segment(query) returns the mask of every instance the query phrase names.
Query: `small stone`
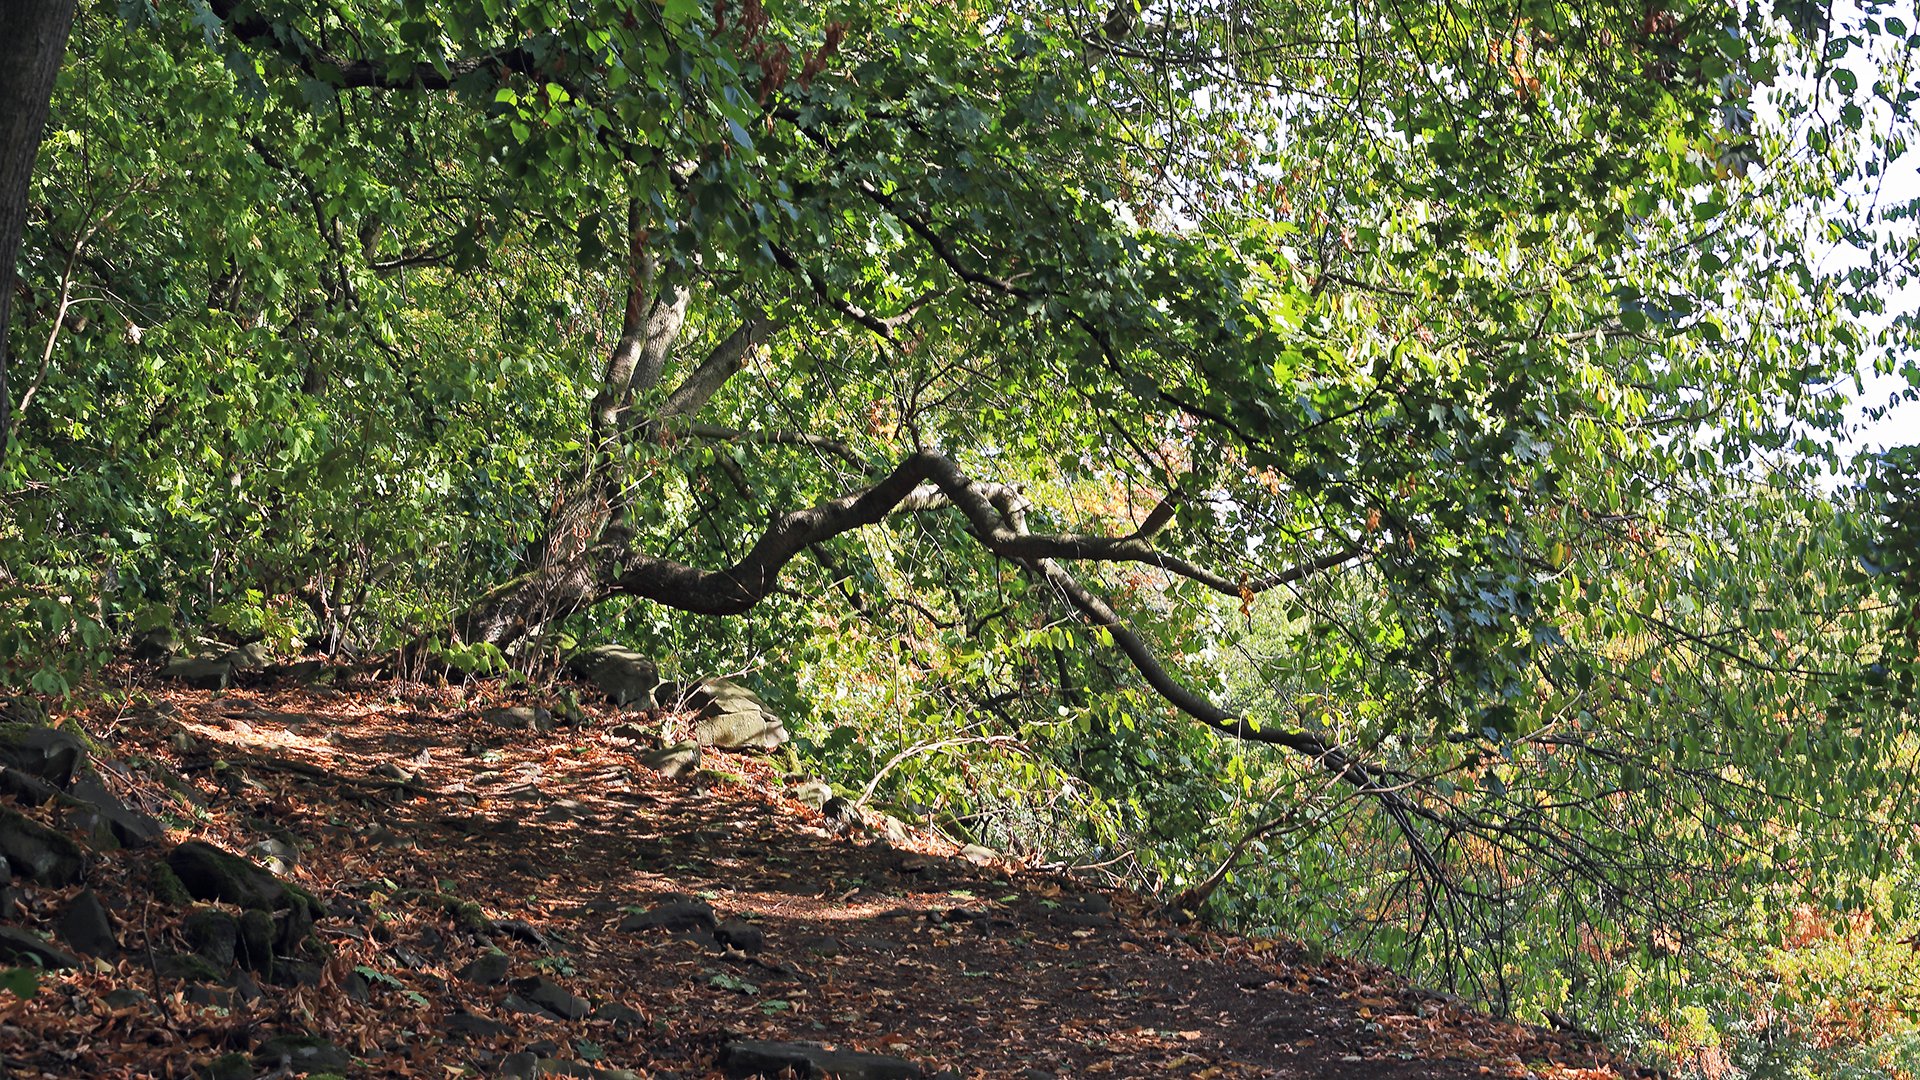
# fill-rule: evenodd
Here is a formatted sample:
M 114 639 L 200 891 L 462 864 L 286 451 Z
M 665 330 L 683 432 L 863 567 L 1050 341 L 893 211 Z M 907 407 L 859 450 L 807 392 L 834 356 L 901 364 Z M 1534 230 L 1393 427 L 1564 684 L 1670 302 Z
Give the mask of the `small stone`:
M 326 1040 L 304 1035 L 282 1035 L 266 1040 L 254 1054 L 255 1064 L 269 1068 L 288 1068 L 300 1072 L 341 1071 L 346 1069 L 351 1061 L 350 1054 Z
M 453 1033 L 486 1039 L 490 1039 L 507 1033 L 510 1029 L 504 1024 L 465 1010 L 458 1010 L 447 1019 L 447 1029 Z
M 696 743 L 688 742 L 643 753 L 639 759 L 642 764 L 670 778 L 675 778 L 694 772 L 699 768 L 702 757 L 701 747 Z
M 619 930 L 628 932 L 659 929 L 677 933 L 692 932 L 712 933 L 718 925 L 718 920 L 709 904 L 698 900 L 684 898 L 665 902 L 647 911 L 627 914 L 618 925 Z
M 535 977 L 516 981 L 514 985 L 523 999 L 564 1020 L 583 1020 L 593 1009 L 590 1002 L 571 993 L 557 983 L 545 977 Z
M 503 952 L 489 952 L 466 964 L 457 973 L 460 978 L 469 982 L 485 985 L 497 984 L 504 981 L 511 964 L 511 958 Z
M 108 956 L 117 951 L 119 946 L 111 918 L 100 898 L 93 890 L 87 889 L 78 894 L 58 920 L 58 932 L 66 942 L 82 953 L 95 956 Z
M 193 911 L 183 920 L 182 933 L 191 949 L 210 964 L 222 970 L 232 967 L 236 960 L 239 937 L 239 927 L 234 917 L 216 909 L 203 907 Z
M 229 658 L 224 656 L 215 658 L 200 657 L 190 658 L 174 658 L 166 664 L 161 673 L 162 677 L 182 682 L 190 688 L 213 691 L 224 690 L 233 677 L 234 667 Z
M 111 1009 L 118 1011 L 144 1005 L 152 999 L 145 992 L 130 988 L 116 988 L 103 994 L 101 1000 Z
M 725 1044 L 720 1061 L 721 1066 L 731 1078 L 795 1076 L 813 1078 L 833 1077 L 837 1080 L 921 1080 L 924 1074 L 917 1064 L 901 1058 L 871 1053 L 831 1050 L 813 1043 L 742 1040 Z
M 204 1067 L 207 1080 L 251 1080 L 255 1075 L 255 1070 L 251 1061 L 245 1054 L 236 1052 L 223 1055 L 213 1060 Z
M 1001 858 L 1000 854 L 992 849 L 979 844 L 967 844 L 961 848 L 958 853 L 959 857 L 980 866 L 990 866 L 998 863 Z
M 836 797 L 832 787 L 824 781 L 814 778 L 810 778 L 797 785 L 792 794 L 799 801 L 816 810 L 822 809 L 828 801 Z
M 514 730 L 522 730 L 542 733 L 551 731 L 553 727 L 552 713 L 545 708 L 523 705 L 488 709 L 481 714 L 483 720 Z
M 718 924 L 713 933 L 717 941 L 724 946 L 749 954 L 759 953 L 764 947 L 764 933 L 758 928 L 743 920 L 737 919 L 730 919 Z
M 0 926 L 0 960 L 12 962 L 30 961 L 46 968 L 63 969 L 80 967 L 81 959 L 23 928 L 10 926 Z
M 63 886 L 78 880 L 83 870 L 85 857 L 82 849 L 72 839 L 4 806 L 0 806 L 0 856 L 6 859 L 14 876 L 44 885 Z
M 619 1028 L 634 1029 L 644 1028 L 647 1023 L 645 1015 L 626 1005 L 616 1002 L 607 1002 L 596 1008 L 590 1015 L 591 1019 L 608 1022 Z

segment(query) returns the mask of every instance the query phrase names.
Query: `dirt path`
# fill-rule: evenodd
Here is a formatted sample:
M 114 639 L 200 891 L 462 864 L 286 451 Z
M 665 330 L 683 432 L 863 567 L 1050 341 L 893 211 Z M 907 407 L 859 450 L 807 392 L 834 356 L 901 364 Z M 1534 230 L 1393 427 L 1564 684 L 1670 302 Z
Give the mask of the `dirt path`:
M 0 1046 L 17 1076 L 184 1076 L 224 1052 L 255 1052 L 274 1033 L 315 1035 L 353 1057 L 332 1070 L 354 1076 L 520 1075 L 536 1059 L 576 1063 L 574 1076 L 713 1077 L 727 1045 L 742 1040 L 801 1040 L 909 1059 L 931 1076 L 1429 1078 L 1496 1076 L 1609 1077 L 1590 1050 L 1488 1019 L 1355 963 L 1307 966 L 1238 938 L 1184 933 L 1146 914 L 1135 899 L 1088 892 L 1067 881 L 953 858 L 931 840 L 911 850 L 829 832 L 819 815 L 786 795 L 769 762 L 710 754 L 707 764 L 745 778 L 668 779 L 642 767 L 607 722 L 551 732 L 522 731 L 386 684 L 341 691 L 155 692 L 161 707 L 87 713 L 84 723 L 135 764 L 128 775 L 178 773 L 205 798 L 190 821 L 173 795 L 170 843 L 196 836 L 241 853 L 276 835 L 300 851 L 289 878 L 328 902 L 317 932 L 335 955 L 292 986 L 210 987 L 164 977 L 153 957 L 181 949 L 180 912 L 151 900 L 152 849 L 106 855 L 88 873 L 118 922 L 121 952 L 91 969 L 52 978 L 24 1004 L 0 992 Z M 47 930 L 79 888 L 35 890 L 14 921 Z M 157 809 L 165 789 L 142 781 L 125 795 Z M 683 929 L 646 926 L 678 913 Z

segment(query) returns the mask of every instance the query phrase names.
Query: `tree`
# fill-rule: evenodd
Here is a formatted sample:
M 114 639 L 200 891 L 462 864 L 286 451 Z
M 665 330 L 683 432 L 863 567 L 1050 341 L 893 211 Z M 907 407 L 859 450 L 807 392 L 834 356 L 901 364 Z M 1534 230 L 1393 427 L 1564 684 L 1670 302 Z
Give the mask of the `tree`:
M 11 397 L 7 388 L 8 334 L 20 240 L 26 221 L 28 187 L 43 131 L 49 100 L 74 15 L 74 0 L 43 3 L 36 0 L 18 0 L 0 9 L 0 84 L 0 176 L 0 463 L 5 461 L 7 436 L 11 429 Z
M 803 625 L 840 603 L 1012 734 L 1063 708 L 1109 794 L 1154 771 L 1132 752 L 1170 745 L 1220 779 L 1216 744 L 1129 734 L 1173 709 L 1214 735 L 1283 752 L 1246 771 L 1247 795 L 1194 815 L 1185 903 L 1197 905 L 1268 837 L 1310 826 L 1352 845 L 1324 859 L 1366 865 L 1371 887 L 1305 899 L 1322 926 L 1358 911 L 1400 934 L 1377 947 L 1410 961 L 1433 939 L 1495 998 L 1510 993 L 1505 949 L 1548 926 L 1586 927 L 1609 948 L 1708 923 L 1737 884 L 1803 872 L 1801 849 L 1760 850 L 1759 834 L 1846 834 L 1851 800 L 1893 794 L 1900 719 L 1839 703 L 1875 621 L 1854 611 L 1833 505 L 1815 484 L 1871 293 L 1817 269 L 1803 235 L 1863 160 L 1826 130 L 1867 125 L 1857 75 L 1814 84 L 1848 96 L 1838 119 L 1762 89 L 1781 71 L 1820 71 L 1807 28 L 1759 10 L 1534 4 L 1470 11 L 1419 3 L 1142 5 L 1130 21 L 1068 4 L 786 7 L 744 2 L 330 7 L 214 0 L 192 24 L 149 13 L 144 35 L 84 31 L 61 103 L 41 277 L 77 266 L 129 331 L 78 329 L 29 417 L 8 566 L 71 576 L 24 590 L 43 606 L 108 564 L 127 610 L 204 594 L 207 616 L 253 633 L 301 620 L 373 648 L 444 636 L 529 657 L 621 602 Z M 1899 856 L 1901 839 L 1848 836 L 1863 865 Z M 1903 124 L 1911 99 L 1891 77 L 1875 105 Z M 1309 844 L 1268 861 L 1330 877 Z M 91 232 L 107 204 L 165 208 Z M 997 673 L 933 655 L 1014 657 Z

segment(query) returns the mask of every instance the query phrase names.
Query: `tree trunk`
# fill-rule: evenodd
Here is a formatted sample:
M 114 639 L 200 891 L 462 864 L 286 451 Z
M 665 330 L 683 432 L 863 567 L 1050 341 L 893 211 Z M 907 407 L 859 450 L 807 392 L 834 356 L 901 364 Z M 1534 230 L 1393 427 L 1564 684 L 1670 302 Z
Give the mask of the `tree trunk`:
M 67 35 L 73 28 L 74 0 L 0 0 L 0 465 L 7 460 L 6 432 L 13 426 L 13 394 L 7 388 L 7 328 L 12 318 L 15 266 L 20 257 L 20 235 L 27 227 L 27 183 L 33 179 L 33 166 L 47 122 L 47 107 L 53 99 L 53 80 L 67 51 Z

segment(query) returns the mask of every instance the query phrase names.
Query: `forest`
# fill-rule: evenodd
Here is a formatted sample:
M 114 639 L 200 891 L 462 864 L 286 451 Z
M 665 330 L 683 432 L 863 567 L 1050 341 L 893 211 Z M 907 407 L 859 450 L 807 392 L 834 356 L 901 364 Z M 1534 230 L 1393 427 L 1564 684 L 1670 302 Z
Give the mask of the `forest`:
M 327 791 L 422 806 L 436 753 L 645 765 L 666 806 L 763 782 L 769 804 L 825 812 L 826 861 L 931 842 L 1050 889 L 1036 923 L 1097 899 L 1176 946 L 1379 974 L 1473 1014 L 1586 1041 L 1616 1065 L 1700 1079 L 1920 1076 L 1920 177 L 1913 151 L 1920 17 L 1910 2 L 1787 0 L 1000 0 L 25 0 L 0 5 L 0 717 L 0 1022 L 0 1076 L 15 1053 L 45 1075 L 231 1075 L 157 1047 L 249 1049 L 242 1007 L 188 1020 L 136 902 L 106 904 L 157 1002 L 149 1049 L 87 1059 L 128 1010 L 85 1037 L 50 1002 L 105 990 L 110 960 L 61 972 L 38 943 L 76 894 L 186 881 L 185 941 L 254 892 L 199 891 L 181 863 L 317 796 L 317 765 L 280 762 L 312 720 L 250 748 L 231 741 L 290 708 L 361 725 L 373 778 Z M 260 1000 L 296 1016 L 304 963 L 324 990 L 352 978 L 391 1014 L 440 1015 L 420 975 L 286 914 L 455 895 L 426 840 L 344 902 L 347 812 L 306 809 L 269 890 L 285 984 Z M 213 785 L 143 814 L 180 845 L 151 871 L 127 835 L 76 877 L 34 867 L 92 775 L 131 813 L 146 761 Z M 573 1033 L 540 1063 L 649 1077 L 706 1046 L 662 1003 L 627 1044 Z M 1061 1075 L 1400 1075 L 1429 1050 L 1356 1049 L 1351 1072 L 1289 1072 L 1231 1041 L 1108 1072 L 1063 1059 Z M 772 1036 L 818 1039 L 833 1010 L 757 987 L 779 977 L 765 958 L 698 977 Z M 742 964 L 776 938 L 771 909 L 694 931 Z M 363 1032 L 346 1058 L 305 1071 L 400 1077 L 393 1042 Z M 600 976 L 529 927 L 541 981 Z M 50 739 L 102 765 L 35 773 Z M 946 1048 L 953 1075 L 1023 1075 Z M 446 718 L 440 745 L 417 744 L 403 714 Z M 581 897 L 624 874 L 579 856 Z M 918 1075 L 809 1063 L 792 1075 Z M 740 744 L 714 732 L 746 716 L 769 725 Z M 499 859 L 562 860 L 532 839 Z

